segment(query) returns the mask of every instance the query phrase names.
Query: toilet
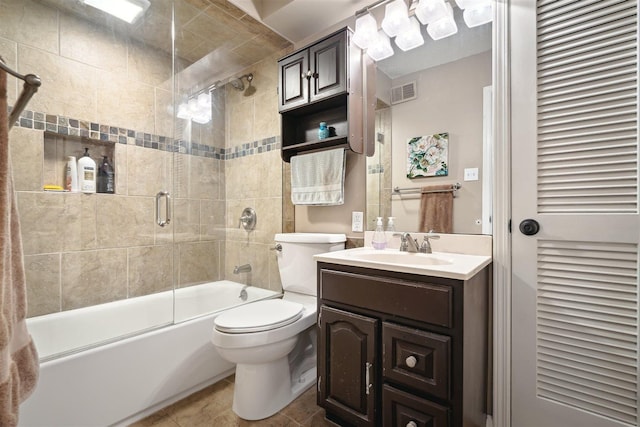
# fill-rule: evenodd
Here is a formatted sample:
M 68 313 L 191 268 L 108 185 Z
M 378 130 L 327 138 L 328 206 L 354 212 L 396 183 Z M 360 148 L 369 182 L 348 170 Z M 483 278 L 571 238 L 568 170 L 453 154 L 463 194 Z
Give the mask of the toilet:
M 258 420 L 274 415 L 315 383 L 316 379 L 316 346 L 317 278 L 316 263 L 312 255 L 344 249 L 347 237 L 343 234 L 295 233 L 275 234 L 278 263 L 283 290 L 283 298 L 258 301 L 228 310 L 216 317 L 211 340 L 221 356 L 236 365 L 234 397 L 232 409 L 240 417 L 247 420 Z

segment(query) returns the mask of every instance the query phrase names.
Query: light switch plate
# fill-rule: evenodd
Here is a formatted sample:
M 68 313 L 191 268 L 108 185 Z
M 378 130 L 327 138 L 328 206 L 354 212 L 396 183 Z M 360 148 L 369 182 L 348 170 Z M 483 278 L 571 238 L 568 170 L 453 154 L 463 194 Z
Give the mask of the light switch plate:
M 477 181 L 479 178 L 479 169 L 477 168 L 465 168 L 464 171 L 464 181 Z
M 355 232 L 362 232 L 363 230 L 363 212 L 359 212 L 356 211 L 352 212 L 352 231 Z

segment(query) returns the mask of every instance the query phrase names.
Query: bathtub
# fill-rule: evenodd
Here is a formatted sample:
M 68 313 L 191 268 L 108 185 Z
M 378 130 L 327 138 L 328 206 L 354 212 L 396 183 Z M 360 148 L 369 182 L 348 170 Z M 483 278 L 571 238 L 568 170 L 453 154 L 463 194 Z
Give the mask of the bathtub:
M 50 427 L 126 425 L 217 381 L 233 373 L 235 366 L 220 357 L 210 341 L 213 320 L 222 310 L 256 300 L 279 297 L 279 293 L 255 287 L 246 288 L 248 297 L 246 302 L 239 298 L 243 284 L 225 280 L 175 290 L 175 305 L 172 291 L 27 319 L 28 328 L 36 344 L 41 361 L 39 382 L 35 391 L 20 407 L 20 427 L 45 426 Z M 99 346 L 92 346 L 96 342 L 105 342 Z

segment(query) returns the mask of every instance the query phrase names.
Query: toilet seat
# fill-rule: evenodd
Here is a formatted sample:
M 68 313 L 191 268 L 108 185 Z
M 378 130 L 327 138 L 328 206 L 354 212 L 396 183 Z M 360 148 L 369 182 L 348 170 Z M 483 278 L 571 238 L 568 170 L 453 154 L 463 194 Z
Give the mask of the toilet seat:
M 273 299 L 269 300 L 259 301 L 240 306 L 227 311 L 216 317 L 214 321 L 214 326 L 217 331 L 228 333 L 245 333 L 266 331 L 279 328 L 292 323 L 302 317 L 303 311 L 303 305 L 299 303 L 278 299 Z

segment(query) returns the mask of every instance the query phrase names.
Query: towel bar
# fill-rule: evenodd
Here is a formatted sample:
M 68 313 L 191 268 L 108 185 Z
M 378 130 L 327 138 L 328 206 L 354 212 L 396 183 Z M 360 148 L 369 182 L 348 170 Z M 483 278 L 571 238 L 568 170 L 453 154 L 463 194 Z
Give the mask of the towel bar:
M 453 192 L 454 198 L 456 195 L 456 191 L 462 188 L 461 183 L 452 184 L 450 189 L 440 190 L 423 191 L 421 187 L 417 187 L 401 188 L 397 187 L 397 186 L 393 188 L 393 195 L 399 195 L 403 193 L 408 194 L 416 194 L 440 192 Z

